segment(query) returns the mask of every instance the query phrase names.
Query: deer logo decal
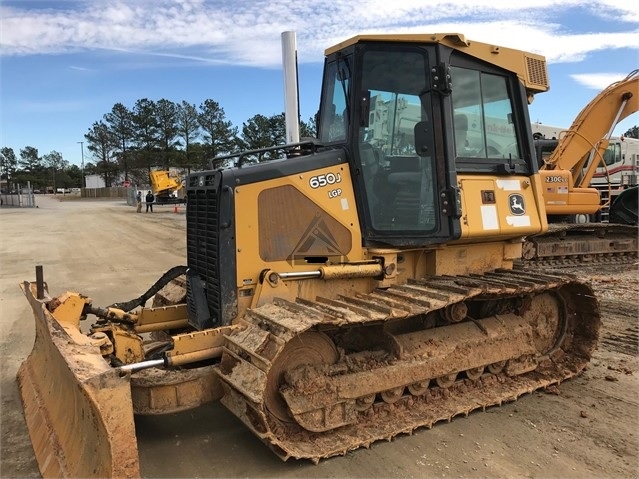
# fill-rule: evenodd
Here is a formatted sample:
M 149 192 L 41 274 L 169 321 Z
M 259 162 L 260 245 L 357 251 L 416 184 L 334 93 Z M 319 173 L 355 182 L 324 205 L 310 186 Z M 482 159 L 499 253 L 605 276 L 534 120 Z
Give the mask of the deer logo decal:
M 510 194 L 509 197 L 509 207 L 512 214 L 517 216 L 525 214 L 526 210 L 525 209 L 525 204 L 523 196 L 520 194 Z

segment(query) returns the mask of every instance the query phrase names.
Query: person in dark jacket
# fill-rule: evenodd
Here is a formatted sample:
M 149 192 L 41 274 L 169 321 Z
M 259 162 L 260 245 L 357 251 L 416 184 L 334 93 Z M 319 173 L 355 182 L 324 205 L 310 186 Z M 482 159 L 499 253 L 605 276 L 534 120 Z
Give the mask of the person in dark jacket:
M 153 193 L 149 190 L 147 194 L 145 199 L 146 201 L 146 212 L 149 212 L 149 208 L 152 213 L 153 211 L 153 207 L 154 197 Z

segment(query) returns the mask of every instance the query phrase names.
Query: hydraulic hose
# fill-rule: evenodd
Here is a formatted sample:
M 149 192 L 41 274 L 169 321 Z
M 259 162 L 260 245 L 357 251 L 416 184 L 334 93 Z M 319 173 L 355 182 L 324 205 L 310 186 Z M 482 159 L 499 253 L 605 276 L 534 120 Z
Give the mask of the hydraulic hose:
M 188 266 L 175 266 L 162 275 L 158 281 L 142 295 L 135 299 L 125 302 L 117 302 L 108 307 L 120 309 L 127 312 L 131 311 L 137 307 L 143 305 L 154 295 L 167 284 L 172 280 L 186 273 Z

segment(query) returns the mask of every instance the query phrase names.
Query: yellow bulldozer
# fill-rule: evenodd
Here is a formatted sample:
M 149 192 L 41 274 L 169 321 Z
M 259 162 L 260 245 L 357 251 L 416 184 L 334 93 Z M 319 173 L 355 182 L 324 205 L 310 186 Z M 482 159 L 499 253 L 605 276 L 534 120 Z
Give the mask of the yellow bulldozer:
M 598 302 L 590 286 L 570 276 L 515 268 L 513 263 L 521 257 L 523 239 L 548 228 L 528 109 L 535 94 L 549 90 L 546 63 L 543 56 L 468 40 L 462 34 L 360 35 L 327 49 L 317 125 L 318 138 L 232 155 L 235 167 L 194 172 L 186 180 L 186 265 L 173 267 L 139 298 L 102 307 L 76 291 L 50 298 L 41 268 L 36 268 L 36 281 L 22 284 L 36 317 L 35 349 L 19 369 L 18 378 L 28 427 L 42 476 L 135 477 L 140 475 L 133 414 L 164 414 L 219 400 L 282 459 L 321 460 L 507 401 L 580 374 L 597 345 L 600 323 Z M 253 163 L 247 157 L 278 151 L 281 159 Z

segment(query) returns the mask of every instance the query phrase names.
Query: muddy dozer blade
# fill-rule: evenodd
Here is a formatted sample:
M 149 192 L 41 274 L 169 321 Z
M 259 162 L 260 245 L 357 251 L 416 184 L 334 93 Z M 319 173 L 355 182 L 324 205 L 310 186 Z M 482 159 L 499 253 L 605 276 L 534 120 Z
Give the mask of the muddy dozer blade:
M 59 321 L 47 310 L 46 301 L 36 299 L 36 284 L 26 282 L 21 286 L 33 309 L 36 323 L 36 336 L 33 350 L 19 369 L 17 377 L 28 430 L 42 477 L 139 477 L 139 465 L 129 378 L 123 378 L 103 360 L 98 346 L 92 344 L 75 325 Z

